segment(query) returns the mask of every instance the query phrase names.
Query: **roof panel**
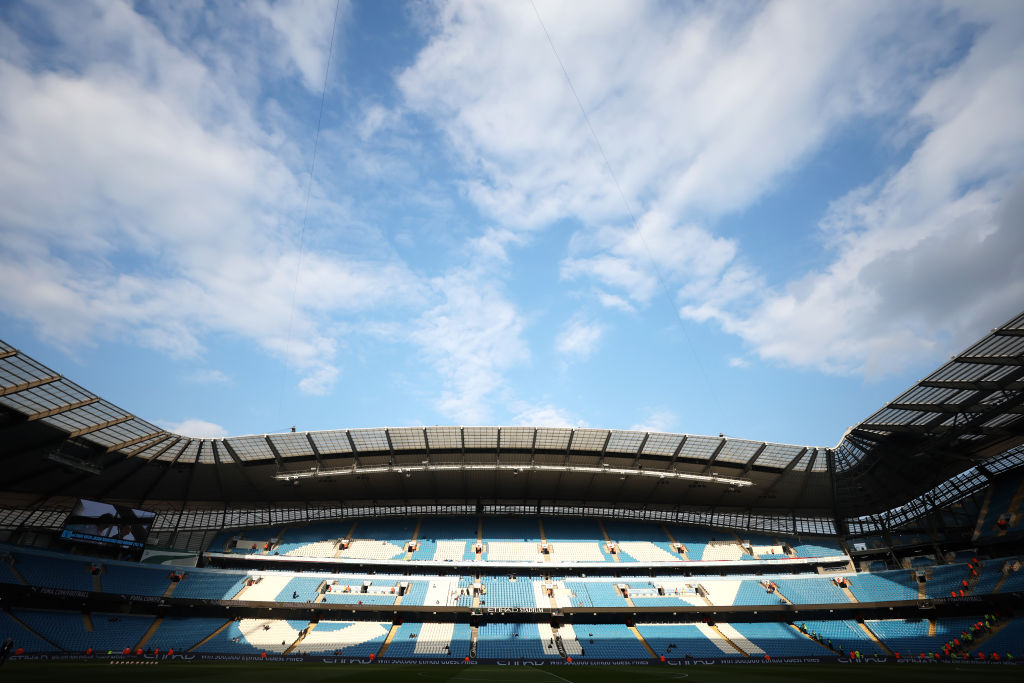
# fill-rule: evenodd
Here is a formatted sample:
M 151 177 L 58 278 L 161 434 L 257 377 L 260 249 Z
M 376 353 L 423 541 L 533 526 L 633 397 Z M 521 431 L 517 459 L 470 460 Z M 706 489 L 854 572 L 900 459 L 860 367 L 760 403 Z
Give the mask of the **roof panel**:
M 520 450 L 528 450 L 532 448 L 534 436 L 536 429 L 531 427 L 514 426 L 516 427 L 501 427 L 500 443 L 501 449 Z
M 570 438 L 573 432 L 572 428 L 556 428 L 543 427 L 537 428 L 536 445 L 537 450 L 554 450 L 563 451 L 568 448 Z
M 761 442 L 733 439 L 728 439 L 716 458 L 716 461 L 738 463 L 746 463 L 761 446 Z
M 320 453 L 325 456 L 341 453 L 351 453 L 351 448 L 346 433 L 342 430 L 329 430 L 331 431 L 310 432 L 309 434 Z
M 372 429 L 358 429 L 348 430 L 357 451 L 362 452 L 373 452 L 390 451 L 386 433 L 383 428 L 374 428 Z
M 609 436 L 611 430 L 585 429 L 575 429 L 571 446 L 571 451 L 601 451 L 604 447 L 605 443 Z
M 168 434 L 170 438 L 157 441 L 138 453 L 134 457 L 145 459 L 150 459 L 170 444 L 173 440 L 177 438 L 176 436 Z
M 720 438 L 701 436 L 688 436 L 685 444 L 680 452 L 680 457 L 701 460 L 707 460 L 724 439 Z
M 484 449 L 495 450 L 497 447 L 497 439 L 498 431 L 497 427 L 465 427 L 463 432 L 465 447 L 468 449 Z
M 422 427 L 401 427 L 388 429 L 392 444 L 395 450 L 425 450 L 424 432 Z
M 282 458 L 312 456 L 313 451 L 306 437 L 305 433 L 298 433 L 288 432 L 279 434 L 269 435 L 270 440 Z
M 644 439 L 646 432 L 638 431 L 623 431 L 613 430 L 606 449 L 609 452 L 636 454 L 639 450 L 640 446 Z
M 151 434 L 157 430 L 143 420 L 133 416 L 133 419 L 90 433 L 84 437 L 88 440 L 108 447 Z
M 36 380 L 40 380 L 56 375 L 47 368 L 33 359 L 23 354 L 19 354 L 0 360 L 0 387 L 5 388 Z
M 988 357 L 999 359 L 1024 355 L 1024 337 L 1006 336 L 988 336 L 972 346 L 961 355 Z
M 183 438 L 160 455 L 156 456 L 155 460 L 169 462 L 174 460 L 180 454 L 182 450 L 188 446 L 190 440 Z
M 234 437 L 223 440 L 233 449 L 239 460 L 243 461 L 264 460 L 270 460 L 274 459 L 273 454 L 263 436 L 255 435 Z
M 768 444 L 764 451 L 754 463 L 760 467 L 774 467 L 783 468 L 791 462 L 803 449 L 803 447 L 779 444 Z
M 827 451 L 823 450 L 819 450 L 818 456 L 812 467 L 812 472 L 828 472 Z
M 201 439 L 193 439 L 184 448 L 178 458 L 177 463 L 195 463 L 202 441 Z
M 459 427 L 427 427 L 427 439 L 429 448 L 439 450 L 457 450 L 462 448 L 461 431 Z
M 643 455 L 649 455 L 670 456 L 674 455 L 683 438 L 681 434 L 651 433 L 643 449 Z
M 214 440 L 203 440 L 203 444 L 197 460 L 197 464 L 215 464 L 216 462 L 214 455 Z

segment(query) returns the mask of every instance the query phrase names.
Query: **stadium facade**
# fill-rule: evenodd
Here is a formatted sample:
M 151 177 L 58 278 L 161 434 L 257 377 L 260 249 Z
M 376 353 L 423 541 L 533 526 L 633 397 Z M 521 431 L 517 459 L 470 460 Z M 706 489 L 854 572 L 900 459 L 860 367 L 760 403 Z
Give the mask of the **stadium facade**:
M 970 646 L 949 644 L 968 635 L 1020 656 L 1023 627 L 1006 612 L 1020 602 L 1024 439 L 1024 313 L 994 330 L 847 432 L 835 447 L 789 445 L 713 436 L 573 428 L 441 426 L 335 430 L 203 439 L 172 434 L 114 405 L 0 341 L 0 542 L 0 595 L 5 606 L 0 628 L 40 656 L 178 648 L 180 652 L 412 660 L 663 661 L 767 656 L 833 658 L 863 651 L 889 657 L 928 646 L 948 658 L 974 654 Z

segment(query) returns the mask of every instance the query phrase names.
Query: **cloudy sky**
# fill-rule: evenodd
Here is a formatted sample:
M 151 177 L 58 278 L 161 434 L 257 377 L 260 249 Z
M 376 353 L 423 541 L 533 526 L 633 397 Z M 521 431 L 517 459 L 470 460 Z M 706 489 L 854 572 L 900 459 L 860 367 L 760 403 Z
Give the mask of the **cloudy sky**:
M 690 432 L 825 446 L 961 348 L 1024 308 L 1024 4 L 1017 2 L 565 2 L 549 0 L 362 2 L 45 2 L 0 2 L 0 337 L 106 398 L 152 421 L 193 436 L 422 424 L 571 425 Z

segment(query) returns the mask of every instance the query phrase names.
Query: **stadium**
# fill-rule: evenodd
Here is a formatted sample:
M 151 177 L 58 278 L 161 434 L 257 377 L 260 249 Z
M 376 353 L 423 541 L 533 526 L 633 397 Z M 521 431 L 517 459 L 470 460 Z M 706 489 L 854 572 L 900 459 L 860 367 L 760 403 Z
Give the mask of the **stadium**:
M 543 0 L 183 0 L 0 1 L 0 615 L 0 681 L 133 681 L 568 683 L 1019 680 L 1024 651 L 1024 23 L 1022 2 Z
M 356 670 L 434 674 L 428 665 L 575 667 L 541 669 L 562 680 L 592 680 L 583 665 L 645 668 L 644 672 L 728 670 L 729 663 L 774 666 L 864 663 L 1009 666 L 1024 658 L 1022 540 L 1024 536 L 1024 313 L 985 336 L 849 431 L 835 447 L 801 446 L 695 435 L 541 427 L 402 427 L 193 439 L 168 432 L 104 400 L 7 344 L 0 347 L 3 456 L 0 637 L 13 643 L 11 667 L 89 661 L 197 667 L 237 662 L 374 665 Z

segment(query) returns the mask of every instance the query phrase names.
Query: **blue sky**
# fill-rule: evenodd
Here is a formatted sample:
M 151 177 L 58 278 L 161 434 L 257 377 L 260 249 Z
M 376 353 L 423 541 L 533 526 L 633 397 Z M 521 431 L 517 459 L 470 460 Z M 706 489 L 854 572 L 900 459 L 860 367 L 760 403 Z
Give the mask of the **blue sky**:
M 1021 310 L 1024 296 L 1024 7 L 1018 2 L 400 2 L 340 2 L 319 2 L 83 2 L 0 3 L 0 337 L 90 389 L 149 420 L 193 436 L 423 424 L 565 425 L 686 432 L 825 446 L 958 350 Z M 310 174 L 322 93 L 324 108 L 312 184 Z

